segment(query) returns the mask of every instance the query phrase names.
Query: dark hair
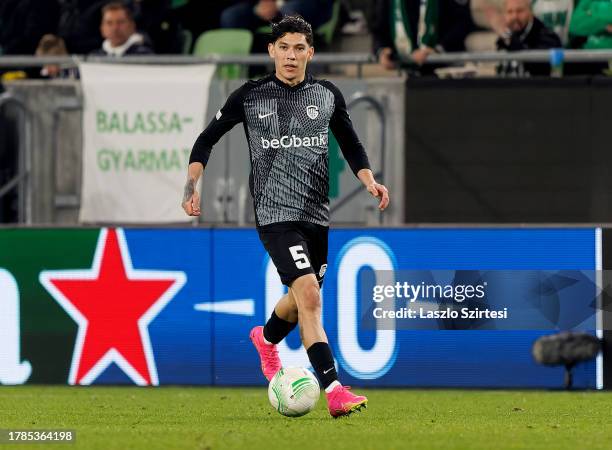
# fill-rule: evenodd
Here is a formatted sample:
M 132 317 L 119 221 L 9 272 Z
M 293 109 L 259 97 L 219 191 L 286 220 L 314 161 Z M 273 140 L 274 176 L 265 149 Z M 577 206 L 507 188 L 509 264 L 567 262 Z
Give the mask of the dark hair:
M 102 19 L 107 12 L 112 11 L 123 10 L 130 21 L 134 21 L 133 14 L 130 8 L 124 3 L 120 1 L 112 1 L 101 8 Z
M 288 33 L 299 33 L 304 35 L 308 44 L 313 47 L 313 33 L 311 25 L 299 15 L 292 15 L 284 16 L 279 22 L 271 24 L 272 31 L 271 34 L 271 42 L 273 43 Z

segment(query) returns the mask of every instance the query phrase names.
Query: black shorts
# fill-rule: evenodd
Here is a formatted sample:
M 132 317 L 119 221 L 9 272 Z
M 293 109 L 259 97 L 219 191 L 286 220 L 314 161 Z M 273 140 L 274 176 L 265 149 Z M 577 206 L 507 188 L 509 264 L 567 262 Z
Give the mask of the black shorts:
M 315 275 L 321 287 L 327 266 L 328 240 L 328 227 L 308 222 L 281 222 L 257 227 L 260 239 L 276 267 L 283 284 L 289 286 L 296 278 L 311 273 Z

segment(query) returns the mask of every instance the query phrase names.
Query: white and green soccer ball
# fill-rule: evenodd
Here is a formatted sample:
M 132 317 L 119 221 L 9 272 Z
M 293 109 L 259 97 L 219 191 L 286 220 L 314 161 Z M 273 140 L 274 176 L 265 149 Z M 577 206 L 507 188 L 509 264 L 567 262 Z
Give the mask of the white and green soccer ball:
M 290 417 L 297 417 L 305 415 L 314 409 L 320 396 L 320 386 L 315 376 L 309 370 L 299 367 L 282 368 L 272 379 L 269 384 L 268 394 L 271 405 L 282 415 Z

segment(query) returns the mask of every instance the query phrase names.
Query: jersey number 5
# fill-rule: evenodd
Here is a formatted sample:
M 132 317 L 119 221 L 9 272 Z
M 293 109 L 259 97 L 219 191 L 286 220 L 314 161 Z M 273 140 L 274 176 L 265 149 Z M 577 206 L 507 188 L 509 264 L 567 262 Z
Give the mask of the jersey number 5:
M 295 262 L 298 269 L 305 269 L 310 267 L 310 263 L 301 245 L 296 245 L 288 248 Z

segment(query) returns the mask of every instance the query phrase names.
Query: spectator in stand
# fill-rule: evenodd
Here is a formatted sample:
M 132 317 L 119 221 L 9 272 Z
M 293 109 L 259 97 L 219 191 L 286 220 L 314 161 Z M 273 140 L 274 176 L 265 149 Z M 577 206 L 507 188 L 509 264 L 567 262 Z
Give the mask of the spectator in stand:
M 555 32 L 560 39 L 563 45 L 567 46 L 569 42 L 569 30 L 572 13 L 574 9 L 574 0 L 533 0 L 532 4 L 534 15 L 543 22 L 545 26 Z
M 578 0 L 570 22 L 569 32 L 571 40 L 571 45 L 573 48 L 596 49 L 612 49 L 612 3 L 608 1 L 588 0 Z M 589 63 L 578 63 L 566 64 L 564 67 L 566 74 L 573 75 L 589 75 L 600 74 L 605 71 L 608 75 L 610 68 L 610 64 L 606 62 L 591 62 Z
M 222 11 L 220 19 L 221 28 L 240 28 L 247 29 L 253 32 L 253 42 L 251 48 L 252 53 L 268 53 L 269 32 L 259 33 L 258 29 L 269 26 L 270 22 L 279 22 L 283 15 L 299 14 L 312 25 L 313 30 L 330 19 L 332 12 L 333 0 L 288 0 L 279 8 L 277 0 L 242 0 Z M 249 66 L 249 77 L 256 77 L 266 72 L 266 66 Z
M 136 32 L 136 26 L 130 9 L 121 2 L 110 2 L 102 8 L 102 18 L 100 28 L 101 35 L 105 39 L 102 44 L 102 47 L 96 51 L 92 52 L 93 55 L 102 55 L 119 57 L 129 55 L 145 55 L 154 53 L 151 48 L 145 44 L 143 36 Z
M 581 47 L 587 49 L 612 49 L 612 3 L 608 0 L 579 0 L 571 20 L 570 27 L 570 34 L 587 39 Z
M 424 64 L 430 54 L 437 52 L 455 52 L 466 51 L 464 42 L 467 35 L 476 28 L 471 17 L 469 1 L 465 0 L 427 0 L 423 8 L 420 0 L 381 0 L 374 3 L 370 15 L 370 27 L 373 37 L 373 49 L 378 58 L 379 63 L 386 69 L 394 69 L 400 64 L 415 62 L 419 65 Z
M 501 32 L 496 44 L 498 50 L 513 51 L 558 48 L 562 47 L 560 39 L 556 34 L 545 26 L 539 19 L 534 16 L 530 0 L 505 0 L 503 17 L 504 21 L 504 28 Z M 497 72 L 504 75 L 550 75 L 550 63 L 521 63 L 514 61 L 501 63 Z
M 36 50 L 36 56 L 66 56 L 68 53 L 63 39 L 55 35 L 47 34 L 42 37 Z M 45 65 L 41 70 L 40 75 L 44 78 L 78 78 L 78 70 L 75 68 L 66 68 L 62 69 L 59 65 L 55 64 Z
M 243 28 L 254 31 L 263 26 L 269 25 L 270 21 L 278 21 L 284 15 L 298 14 L 311 24 L 314 29 L 331 19 L 333 0 L 287 0 L 279 9 L 277 0 L 251 0 L 249 1 L 243 1 L 224 10 L 221 15 L 221 27 L 226 28 Z

